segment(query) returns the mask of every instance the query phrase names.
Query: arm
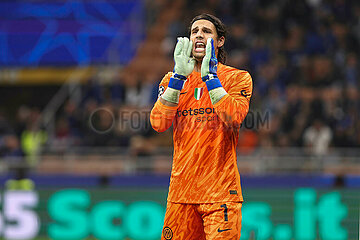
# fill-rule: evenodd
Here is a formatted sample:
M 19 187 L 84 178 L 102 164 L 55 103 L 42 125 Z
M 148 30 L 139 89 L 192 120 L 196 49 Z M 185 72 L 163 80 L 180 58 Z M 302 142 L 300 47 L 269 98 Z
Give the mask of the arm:
M 150 119 L 151 124 L 154 130 L 158 132 L 163 132 L 165 131 L 171 126 L 177 110 L 177 107 L 170 107 L 165 105 L 159 101 L 157 101 L 154 106 L 151 112 Z
M 239 128 L 242 122 L 245 118 L 248 112 L 249 108 L 250 99 L 252 94 L 252 78 L 248 72 L 244 72 L 234 76 L 237 79 L 234 79 L 235 84 L 233 84 L 225 95 L 217 102 L 213 105 L 219 117 L 228 127 L 232 127 Z
M 206 47 L 206 54 L 202 62 L 201 71 L 202 80 L 205 82 L 208 90 L 211 101 L 220 119 L 229 127 L 239 128 L 241 123 L 247 115 L 249 108 L 249 103 L 252 93 L 252 80 L 250 74 L 246 72 L 239 72 L 228 77 L 233 79 L 229 79 L 232 84 L 228 91 L 228 92 L 224 89 L 217 75 L 217 66 L 218 62 L 216 57 L 213 43 L 213 39 L 209 38 Z
M 166 130 L 171 126 L 177 110 L 177 104 L 169 102 L 163 99 L 162 96 L 166 90 L 168 86 L 167 87 L 171 74 L 172 73 L 168 73 L 163 79 L 160 84 L 159 87 L 159 97 L 152 110 L 150 116 L 150 121 L 152 126 L 154 130 L 158 132 L 162 132 Z
M 150 119 L 151 125 L 155 131 L 162 132 L 168 129 L 171 125 L 176 113 L 179 100 L 180 92 L 184 85 L 188 75 L 193 71 L 195 60 L 190 57 L 192 48 L 192 42 L 187 38 L 179 38 L 175 48 L 174 55 L 175 65 L 173 73 L 170 73 L 165 76 L 160 85 L 159 92 L 159 98 L 151 112 Z M 162 87 L 166 91 L 160 91 Z

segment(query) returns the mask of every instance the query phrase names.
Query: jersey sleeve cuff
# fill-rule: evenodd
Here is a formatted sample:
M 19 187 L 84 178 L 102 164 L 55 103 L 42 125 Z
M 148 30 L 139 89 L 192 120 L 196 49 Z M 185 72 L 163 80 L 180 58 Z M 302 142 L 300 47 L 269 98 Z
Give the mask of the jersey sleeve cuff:
M 177 110 L 178 107 L 176 106 L 173 107 L 164 105 L 164 104 L 159 101 L 158 100 L 155 104 L 157 109 L 163 114 L 167 116 L 171 116 L 171 117 L 176 114 Z

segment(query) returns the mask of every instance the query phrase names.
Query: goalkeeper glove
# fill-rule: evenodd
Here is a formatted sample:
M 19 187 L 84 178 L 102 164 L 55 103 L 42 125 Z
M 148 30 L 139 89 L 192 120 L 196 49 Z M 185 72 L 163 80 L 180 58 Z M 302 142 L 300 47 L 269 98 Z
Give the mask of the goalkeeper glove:
M 201 70 L 201 75 L 202 79 L 206 84 L 209 92 L 210 98 L 213 104 L 217 103 L 221 98 L 227 94 L 227 93 L 222 86 L 222 85 L 217 75 L 217 69 L 218 61 L 215 54 L 214 41 L 211 37 L 207 39 L 206 49 L 206 53 L 202 61 Z
M 193 42 L 191 41 L 186 37 L 182 38 L 180 36 L 176 45 L 174 53 L 174 60 L 175 62 L 174 73 L 183 76 L 188 77 L 186 76 L 190 75 L 194 68 L 195 64 L 195 59 L 189 56 L 191 55 Z
M 179 37 L 177 42 L 174 53 L 174 58 L 175 64 L 173 74 L 169 82 L 167 90 L 164 93 L 162 97 L 163 99 L 173 103 L 178 103 L 179 99 L 180 92 L 184 85 L 188 75 L 190 75 L 194 68 L 195 64 L 195 59 L 190 57 L 192 49 L 192 41 L 185 37 L 183 38 Z

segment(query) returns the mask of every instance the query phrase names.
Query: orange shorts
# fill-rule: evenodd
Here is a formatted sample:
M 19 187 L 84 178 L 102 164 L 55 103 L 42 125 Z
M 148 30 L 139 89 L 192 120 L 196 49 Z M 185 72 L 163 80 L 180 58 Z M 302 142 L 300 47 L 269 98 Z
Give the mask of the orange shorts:
M 220 240 L 239 240 L 241 232 L 241 222 L 242 218 L 241 211 L 242 203 L 238 202 L 219 203 L 201 204 L 184 204 L 167 202 L 167 206 L 161 240 Z

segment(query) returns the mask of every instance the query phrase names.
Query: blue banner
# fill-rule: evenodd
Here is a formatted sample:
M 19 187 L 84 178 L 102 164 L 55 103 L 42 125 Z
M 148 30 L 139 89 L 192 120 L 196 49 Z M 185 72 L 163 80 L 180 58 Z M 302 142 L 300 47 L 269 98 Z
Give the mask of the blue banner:
M 126 1 L 56 1 L 16 2 L 10 1 L 0 2 L 0 66 L 28 66 L 51 65 L 83 65 L 112 63 L 117 64 L 126 64 L 131 60 L 144 36 L 145 29 L 144 18 L 144 7 L 142 1 L 134 0 Z

